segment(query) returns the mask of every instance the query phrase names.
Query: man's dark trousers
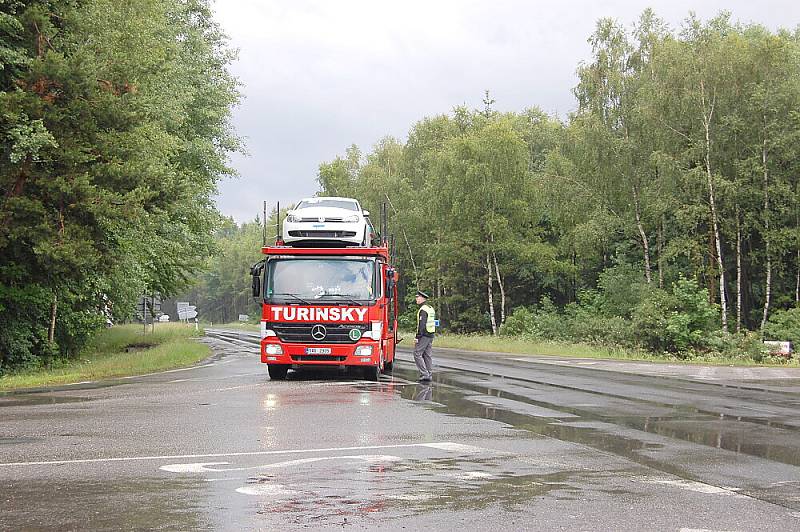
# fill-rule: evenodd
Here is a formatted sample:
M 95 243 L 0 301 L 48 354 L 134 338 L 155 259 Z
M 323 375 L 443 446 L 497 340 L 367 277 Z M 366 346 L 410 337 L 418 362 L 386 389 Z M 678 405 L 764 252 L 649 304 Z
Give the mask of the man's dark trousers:
M 421 378 L 430 380 L 432 377 L 432 347 L 433 337 L 425 336 L 420 336 L 417 340 L 414 349 L 414 357 L 416 365 L 419 370 Z

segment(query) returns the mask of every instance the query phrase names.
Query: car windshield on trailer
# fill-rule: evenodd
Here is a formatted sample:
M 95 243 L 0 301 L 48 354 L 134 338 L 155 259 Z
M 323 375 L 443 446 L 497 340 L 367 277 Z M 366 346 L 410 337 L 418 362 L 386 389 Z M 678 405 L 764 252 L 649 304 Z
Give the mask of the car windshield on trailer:
M 295 302 L 299 299 L 307 301 L 329 301 L 333 304 L 340 303 L 348 303 L 348 300 L 374 300 L 377 292 L 377 283 L 375 275 L 375 263 L 374 259 L 314 258 L 303 258 L 301 259 L 274 259 L 269 261 L 266 284 L 266 298 L 273 302 Z
M 358 206 L 356 202 L 346 200 L 326 199 L 323 198 L 319 199 L 310 199 L 301 201 L 297 206 L 296 209 L 301 209 L 315 207 L 328 207 L 339 208 L 358 212 Z

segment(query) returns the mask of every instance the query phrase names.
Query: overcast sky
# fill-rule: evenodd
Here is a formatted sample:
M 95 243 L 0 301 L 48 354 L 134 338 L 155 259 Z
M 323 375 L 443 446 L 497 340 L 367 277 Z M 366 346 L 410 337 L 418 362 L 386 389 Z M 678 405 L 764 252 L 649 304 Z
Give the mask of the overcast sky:
M 795 0 L 704 1 L 566 0 L 535 1 L 343 0 L 330 1 L 274 0 L 215 0 L 216 17 L 240 55 L 230 70 L 242 83 L 243 102 L 234 112 L 233 123 L 239 135 L 245 138 L 249 154 L 231 159 L 240 177 L 221 182 L 217 201 L 220 211 L 240 222 L 253 219 L 261 210 L 262 201 L 292 203 L 317 191 L 316 177 L 319 164 L 344 154 L 346 147 L 354 143 L 367 153 L 380 138 L 391 135 L 405 142 L 410 126 L 424 117 L 448 112 L 457 104 L 479 109 L 485 89 L 490 90 L 498 111 L 518 111 L 534 106 L 564 118 L 576 105 L 571 90 L 577 82 L 575 68 L 591 54 L 587 40 L 599 18 L 612 17 L 629 27 L 648 6 L 674 29 L 693 11 L 706 20 L 725 8 L 735 20 L 793 29 L 800 23 L 800 3 Z

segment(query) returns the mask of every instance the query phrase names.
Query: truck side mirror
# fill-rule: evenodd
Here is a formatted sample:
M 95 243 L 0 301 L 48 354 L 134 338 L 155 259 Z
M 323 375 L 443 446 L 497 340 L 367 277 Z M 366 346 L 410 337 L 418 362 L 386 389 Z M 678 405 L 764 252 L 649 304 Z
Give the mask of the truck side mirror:
M 253 298 L 258 298 L 261 294 L 261 274 L 264 268 L 264 262 L 262 261 L 257 263 L 250 268 L 250 273 L 252 277 L 252 281 L 251 288 Z
M 388 269 L 386 272 L 386 291 L 387 297 L 392 298 L 395 285 L 395 271 L 392 269 Z

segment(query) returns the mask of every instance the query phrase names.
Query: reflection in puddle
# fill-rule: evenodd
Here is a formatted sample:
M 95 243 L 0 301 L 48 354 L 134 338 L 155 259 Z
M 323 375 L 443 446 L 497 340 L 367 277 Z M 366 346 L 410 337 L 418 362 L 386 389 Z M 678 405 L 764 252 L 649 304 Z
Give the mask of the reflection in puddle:
M 513 455 L 487 451 L 488 457 L 465 456 L 430 458 L 410 458 L 362 468 L 296 468 L 282 470 L 280 474 L 249 477 L 247 485 L 235 490 L 241 494 L 260 497 L 257 514 L 281 514 L 292 519 L 293 524 L 317 524 L 321 526 L 339 523 L 346 517 L 352 519 L 379 512 L 390 512 L 392 518 L 410 517 L 429 511 L 450 510 L 479 510 L 498 503 L 511 511 L 518 505 L 530 503 L 533 497 L 550 494 L 560 499 L 572 499 L 585 488 L 608 483 L 608 474 L 583 471 L 542 471 L 543 465 L 517 460 Z

